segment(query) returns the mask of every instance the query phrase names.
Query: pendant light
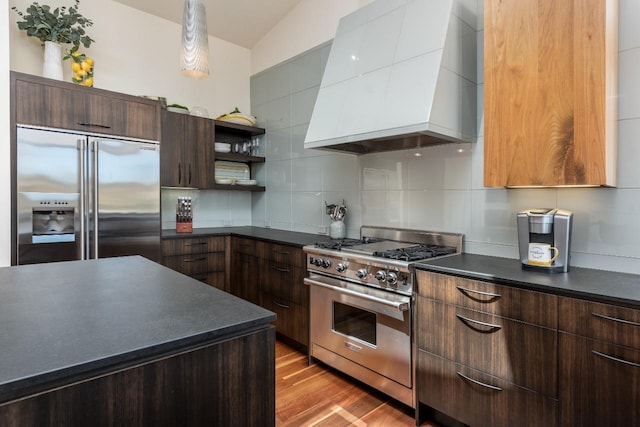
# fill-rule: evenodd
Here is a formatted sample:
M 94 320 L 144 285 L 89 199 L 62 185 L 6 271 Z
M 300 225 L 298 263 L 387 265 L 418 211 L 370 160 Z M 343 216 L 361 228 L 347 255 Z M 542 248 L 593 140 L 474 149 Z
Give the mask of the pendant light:
M 208 77 L 209 73 L 208 54 L 209 54 L 208 41 L 208 36 L 205 6 L 198 0 L 185 0 L 184 7 L 182 35 L 181 69 L 182 73 L 195 79 L 203 79 Z

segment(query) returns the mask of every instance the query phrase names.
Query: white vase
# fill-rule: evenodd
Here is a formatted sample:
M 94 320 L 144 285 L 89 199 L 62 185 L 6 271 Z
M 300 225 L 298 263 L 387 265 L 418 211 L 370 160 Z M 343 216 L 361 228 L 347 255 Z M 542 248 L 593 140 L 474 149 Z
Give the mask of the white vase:
M 336 220 L 338 221 L 334 221 L 330 224 L 330 228 L 329 232 L 330 238 L 335 239 L 341 239 L 345 237 L 345 225 L 343 221 L 341 220 Z
M 45 41 L 44 44 L 45 47 L 44 52 L 44 58 L 42 76 L 45 77 L 58 80 L 63 80 L 62 53 L 61 45 L 58 43 L 49 41 Z

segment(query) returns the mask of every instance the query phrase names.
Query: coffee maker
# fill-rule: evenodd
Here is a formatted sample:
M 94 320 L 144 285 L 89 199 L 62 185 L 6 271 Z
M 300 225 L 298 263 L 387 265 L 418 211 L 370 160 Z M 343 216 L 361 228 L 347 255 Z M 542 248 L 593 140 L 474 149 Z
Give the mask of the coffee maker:
M 569 271 L 570 251 L 573 216 L 572 212 L 558 209 L 539 208 L 521 211 L 517 215 L 517 223 L 519 247 L 519 254 L 523 269 L 542 271 L 552 273 L 565 273 Z M 557 256 L 546 265 L 542 265 L 530 263 L 530 243 L 550 244 L 550 249 L 557 248 Z

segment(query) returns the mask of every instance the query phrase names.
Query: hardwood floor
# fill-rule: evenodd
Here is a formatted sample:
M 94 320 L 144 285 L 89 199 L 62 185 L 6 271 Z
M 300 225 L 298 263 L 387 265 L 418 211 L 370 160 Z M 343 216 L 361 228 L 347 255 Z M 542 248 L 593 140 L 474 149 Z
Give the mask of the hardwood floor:
M 383 426 L 387 427 L 415 425 L 414 414 L 412 409 L 401 404 L 381 393 L 322 364 L 308 365 L 307 356 L 278 341 L 276 345 L 276 425 L 280 427 L 291 426 L 328 426 L 332 427 L 349 426 L 359 427 L 370 426 Z

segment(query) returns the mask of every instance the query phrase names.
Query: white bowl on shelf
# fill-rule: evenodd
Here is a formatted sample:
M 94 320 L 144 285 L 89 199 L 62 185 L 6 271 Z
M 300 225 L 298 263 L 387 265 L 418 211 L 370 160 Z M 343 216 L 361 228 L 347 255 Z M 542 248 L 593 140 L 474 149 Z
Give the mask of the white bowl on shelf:
M 242 185 L 251 186 L 257 185 L 257 180 L 253 179 L 249 179 L 251 180 L 239 180 L 236 182 L 238 185 Z
M 230 153 L 231 151 L 231 149 L 229 148 L 225 149 L 221 148 L 215 148 L 215 152 L 222 153 Z
M 232 178 L 215 178 L 215 182 L 216 184 L 231 185 L 235 184 L 237 180 Z

